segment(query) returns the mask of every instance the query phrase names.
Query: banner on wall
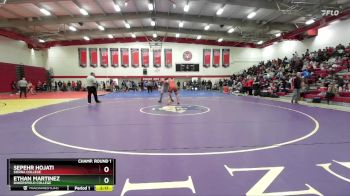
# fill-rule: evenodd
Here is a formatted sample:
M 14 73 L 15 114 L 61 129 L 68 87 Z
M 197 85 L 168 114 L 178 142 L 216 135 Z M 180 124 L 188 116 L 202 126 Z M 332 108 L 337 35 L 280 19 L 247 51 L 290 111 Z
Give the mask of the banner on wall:
M 219 67 L 220 63 L 220 49 L 213 49 L 213 67 L 215 68 Z
M 159 49 L 155 49 L 157 50 L 153 50 L 153 66 L 157 68 L 161 67 L 161 50 Z
M 131 58 L 132 56 L 131 61 L 132 67 L 136 68 L 139 67 L 139 49 L 133 48 L 131 50 Z
M 203 49 L 203 67 L 208 68 L 210 67 L 211 61 L 211 49 Z
M 118 67 L 119 65 L 118 49 L 119 48 L 110 48 L 111 65 L 113 67 Z
M 127 48 L 122 48 L 120 49 L 121 53 L 121 66 L 125 68 L 128 67 L 129 67 L 129 49 Z
M 90 67 L 96 68 L 98 64 L 98 59 L 97 48 L 89 48 L 90 63 Z
M 149 67 L 149 49 L 144 49 L 146 48 L 142 49 L 141 50 L 142 67 L 147 68 Z
M 87 66 L 87 52 L 86 48 L 80 48 L 78 49 L 79 57 L 79 65 L 84 68 Z
M 230 49 L 222 49 L 222 66 L 225 68 L 229 67 L 230 63 Z
M 165 67 L 167 68 L 171 68 L 172 66 L 172 49 L 164 49 L 165 63 Z
M 105 68 L 108 67 L 108 49 L 106 48 L 99 48 L 100 58 L 100 66 Z

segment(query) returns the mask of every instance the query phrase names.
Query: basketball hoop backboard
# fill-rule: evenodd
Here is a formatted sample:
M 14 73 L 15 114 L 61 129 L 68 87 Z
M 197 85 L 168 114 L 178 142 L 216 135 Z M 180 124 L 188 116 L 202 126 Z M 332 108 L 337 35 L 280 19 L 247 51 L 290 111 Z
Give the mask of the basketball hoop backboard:
M 162 48 L 163 39 L 159 37 L 160 38 L 148 38 L 149 45 L 151 50 L 161 50 Z

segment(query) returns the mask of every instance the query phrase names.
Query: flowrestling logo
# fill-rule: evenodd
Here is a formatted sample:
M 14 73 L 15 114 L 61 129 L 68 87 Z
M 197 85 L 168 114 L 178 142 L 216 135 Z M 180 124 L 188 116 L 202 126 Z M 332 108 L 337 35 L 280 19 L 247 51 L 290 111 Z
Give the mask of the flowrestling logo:
M 341 13 L 340 12 L 339 10 L 321 10 L 322 16 L 337 16 Z
M 150 106 L 141 108 L 140 111 L 140 112 L 153 115 L 173 116 L 195 115 L 206 113 L 210 111 L 210 109 L 206 107 L 197 105 L 156 105 L 154 106 Z

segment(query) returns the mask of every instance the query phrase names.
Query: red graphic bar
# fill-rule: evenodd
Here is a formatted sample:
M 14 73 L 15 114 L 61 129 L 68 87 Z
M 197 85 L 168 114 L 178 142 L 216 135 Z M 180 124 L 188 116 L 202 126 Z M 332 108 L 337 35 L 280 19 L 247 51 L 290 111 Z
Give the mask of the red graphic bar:
M 95 48 L 89 48 L 90 62 L 90 66 L 95 68 L 96 67 L 97 67 L 98 60 L 97 59 L 97 49 Z
M 111 64 L 112 67 L 118 67 L 119 65 L 119 53 L 118 48 L 110 48 Z
M 86 67 L 87 65 L 87 52 L 86 48 L 80 48 L 78 49 L 79 55 L 79 65 L 82 67 Z
M 211 49 L 203 49 L 203 67 L 207 68 L 210 67 L 211 61 Z
M 101 48 L 99 49 L 100 51 L 100 63 L 101 67 L 108 67 L 108 49 L 106 48 Z
M 172 66 L 172 49 L 164 49 L 165 57 L 165 67 L 167 68 L 171 68 Z
M 217 68 L 218 66 L 219 68 L 220 62 L 220 49 L 213 49 L 213 67 Z
M 222 66 L 225 68 L 229 67 L 230 63 L 230 49 L 222 49 Z
M 121 50 L 121 61 L 122 59 L 121 65 L 126 68 L 127 67 L 129 67 L 129 49 L 127 48 L 123 48 L 119 49 Z
M 149 67 L 149 49 L 141 49 L 142 63 L 142 67 L 147 68 Z
M 153 66 L 157 68 L 161 67 L 161 50 L 159 49 L 155 50 L 153 50 Z
M 139 49 L 133 48 L 131 50 L 132 59 L 131 57 L 132 63 L 131 62 L 132 66 L 136 68 L 139 67 Z

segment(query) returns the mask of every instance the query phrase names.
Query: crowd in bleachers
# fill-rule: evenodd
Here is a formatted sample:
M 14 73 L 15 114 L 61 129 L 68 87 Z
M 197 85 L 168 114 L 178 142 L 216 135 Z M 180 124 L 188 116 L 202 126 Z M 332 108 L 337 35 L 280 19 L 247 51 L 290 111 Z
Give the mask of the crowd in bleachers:
M 328 47 L 311 52 L 308 50 L 303 54 L 294 53 L 291 58 L 276 59 L 260 62 L 259 64 L 244 70 L 238 74 L 234 74 L 228 79 L 223 79 L 215 81 L 201 79 L 184 81 L 181 84 L 178 80 L 177 85 L 179 89 L 190 90 L 215 90 L 224 91 L 225 88 L 230 92 L 241 94 L 260 96 L 275 97 L 282 96 L 292 92 L 293 88 L 293 80 L 299 72 L 302 77 L 302 88 L 301 93 L 304 98 L 311 98 L 318 97 L 330 99 L 331 98 L 337 101 L 343 101 L 350 102 L 350 90 L 349 73 L 344 75 L 338 75 L 339 71 L 346 70 L 350 72 L 350 65 L 349 61 L 350 53 L 350 43 L 346 46 L 340 44 L 335 47 Z M 147 90 L 149 93 L 157 89 L 161 86 L 162 80 L 144 80 L 140 81 L 126 80 L 122 80 L 118 85 L 118 80 L 109 79 L 99 82 L 98 90 L 113 91 L 111 92 L 121 91 L 126 92 L 131 90 L 134 91 Z M 81 80 L 75 81 L 55 81 L 50 82 L 38 81 L 34 84 L 28 81 L 28 92 L 34 94 L 39 91 L 82 91 L 86 90 L 84 84 Z M 12 86 L 13 92 L 18 92 L 17 82 L 13 81 Z
M 31 94 L 36 94 L 36 92 L 45 91 L 51 91 L 52 87 L 53 86 L 46 81 L 41 82 L 43 81 L 38 80 L 34 85 L 31 81 L 27 81 L 27 92 Z M 12 93 L 17 93 L 19 90 L 18 82 L 14 81 L 11 84 Z
M 349 92 L 350 90 L 349 75 L 340 76 L 335 74 L 346 69 L 350 71 L 349 63 L 350 51 L 350 44 L 346 47 L 340 44 L 335 47 L 336 48 L 330 47 L 311 52 L 308 49 L 305 54 L 299 55 L 296 51 L 291 58 L 277 59 L 261 62 L 257 65 L 244 70 L 239 74 L 233 74 L 230 80 L 224 80 L 224 86 L 227 85 L 233 92 L 251 95 L 258 95 L 263 96 L 276 97 L 280 95 L 284 95 L 293 89 L 293 80 L 298 72 L 301 73 L 302 79 L 302 90 L 303 96 L 309 92 L 311 86 L 316 88 L 317 95 L 322 97 L 321 92 L 328 91 L 331 84 L 334 84 L 337 91 L 335 94 L 339 92 Z

